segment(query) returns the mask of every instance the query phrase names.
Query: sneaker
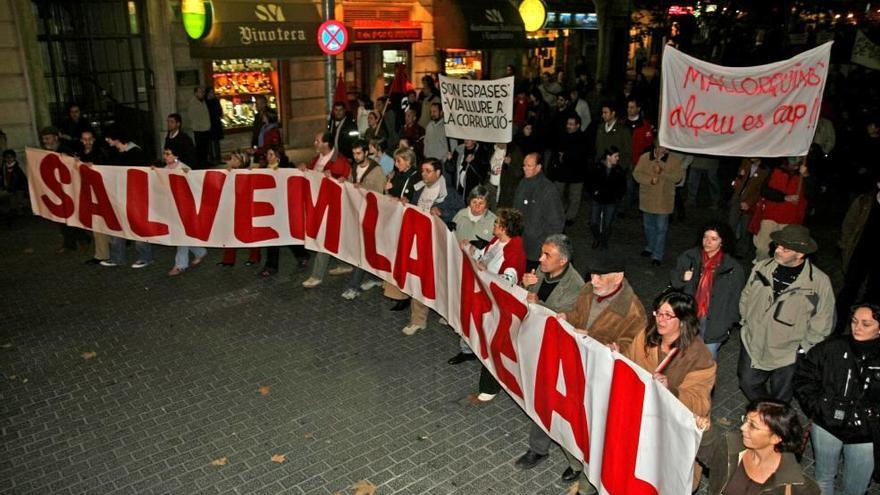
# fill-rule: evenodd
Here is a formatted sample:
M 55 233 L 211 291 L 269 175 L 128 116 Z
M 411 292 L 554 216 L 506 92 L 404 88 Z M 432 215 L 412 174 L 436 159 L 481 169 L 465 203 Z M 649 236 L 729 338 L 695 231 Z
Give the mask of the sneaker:
M 168 273 L 169 276 L 177 276 L 183 273 L 184 273 L 185 269 L 177 268 L 179 267 L 173 267 Z
M 360 289 L 363 291 L 367 291 L 375 287 L 380 287 L 383 285 L 383 281 L 375 279 L 373 280 L 369 280 L 361 284 Z
M 309 289 L 314 288 L 321 284 L 323 280 L 313 277 L 309 277 L 309 278 L 305 280 L 302 284 L 303 287 Z
M 402 329 L 402 333 L 405 335 L 410 336 L 414 335 L 417 331 L 424 329 L 426 327 L 419 325 L 414 325 L 412 324 L 407 326 Z
M 151 262 L 139 260 L 137 261 L 131 265 L 131 268 L 135 269 L 139 269 L 148 266 Z
M 441 317 L 438 321 L 438 323 L 442 326 L 449 326 L 449 325 L 448 321 L 444 318 Z
M 352 272 L 353 268 L 350 266 L 336 266 L 338 267 L 331 268 L 328 272 L 329 274 L 334 276 L 348 274 Z
M 100 266 L 109 267 L 117 267 L 118 265 L 117 263 L 107 260 L 103 260 L 99 262 Z
M 341 295 L 342 298 L 348 300 L 352 300 L 356 299 L 359 295 L 359 291 L 355 289 L 349 288 L 348 287 Z

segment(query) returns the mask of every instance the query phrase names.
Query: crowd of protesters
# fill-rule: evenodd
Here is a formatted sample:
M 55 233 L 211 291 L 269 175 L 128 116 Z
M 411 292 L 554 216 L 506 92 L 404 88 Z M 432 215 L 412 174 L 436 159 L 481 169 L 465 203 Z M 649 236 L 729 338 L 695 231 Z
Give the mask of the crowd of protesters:
M 695 488 L 703 468 L 709 468 L 709 493 L 818 493 L 798 464 L 805 429 L 789 404 L 795 397 L 809 420 L 818 484 L 823 494 L 833 494 L 836 477 L 847 495 L 865 493 L 880 451 L 880 326 L 880 261 L 873 250 L 880 232 L 880 113 L 842 104 L 840 73 L 830 87 L 810 155 L 777 159 L 689 155 L 660 147 L 655 136 L 658 84 L 640 76 L 625 83 L 619 92 L 607 91 L 580 69 L 577 74 L 547 73 L 533 81 L 516 80 L 513 116 L 515 135 L 510 143 L 489 143 L 447 137 L 435 78 L 424 76 L 420 90 L 383 97 L 374 103 L 361 94 L 352 113 L 344 101 L 334 104 L 327 127 L 314 134 L 314 159 L 293 165 L 285 152 L 278 115 L 258 96 L 250 149 L 229 155 L 227 169 L 297 167 L 350 183 L 420 209 L 445 223 L 477 266 L 529 290 L 528 302 L 548 307 L 575 328 L 634 361 L 683 402 L 707 431 L 695 467 Z M 187 110 L 195 140 L 185 133 L 181 114 L 169 114 L 161 162 L 150 157 L 118 127 L 98 132 L 82 121 L 79 106 L 71 105 L 67 121 L 40 131 L 42 148 L 77 157 L 83 164 L 152 165 L 186 171 L 208 167 L 219 159 L 208 93 L 197 87 Z M 380 285 L 396 311 L 410 309 L 410 321 L 402 330 L 408 337 L 426 328 L 430 310 L 390 283 L 380 281 L 357 266 L 330 265 L 330 256 L 290 245 L 299 270 L 311 266 L 303 288 L 317 289 L 327 275 L 350 275 L 342 297 L 351 300 Z M 612 248 L 632 243 L 613 237 L 615 218 L 639 212 L 644 230 L 643 256 L 654 269 L 669 264 L 669 286 L 646 311 L 625 275 L 626 267 Z M 710 414 L 720 346 L 738 332 L 742 344 L 736 371 L 743 394 L 750 402 L 739 433 L 725 433 L 712 425 Z M 813 255 L 820 247 L 804 223 L 823 215 L 842 225 L 840 244 L 845 279 L 837 291 Z M 113 268 L 126 265 L 127 240 L 62 226 L 62 253 L 93 242 L 94 256 L 87 262 Z M 670 221 L 687 222 L 686 209 L 714 210 L 694 246 L 667 261 L 666 240 Z M 27 209 L 26 180 L 13 150 L 3 152 L 2 196 L 14 211 Z M 528 435 L 528 451 L 515 462 L 520 469 L 531 469 L 547 457 L 552 439 L 537 425 Z M 247 266 L 262 264 L 259 277 L 277 275 L 281 248 L 248 249 Z M 178 276 L 205 261 L 205 248 L 178 247 L 169 276 Z M 465 402 L 478 406 L 489 403 L 502 388 L 484 367 L 475 391 Z M 570 465 L 561 478 L 580 482 L 580 493 L 594 493 L 577 460 L 569 454 Z M 573 246 L 565 231 L 580 220 L 593 236 L 590 246 Z M 137 256 L 131 268 L 144 268 L 154 262 L 150 243 L 133 242 Z M 575 250 L 591 252 L 584 279 L 571 265 Z M 447 360 L 451 366 L 477 359 L 463 340 L 458 354 Z M 234 266 L 237 249 L 225 249 L 220 267 Z M 851 205 L 846 214 L 826 205 L 832 200 Z

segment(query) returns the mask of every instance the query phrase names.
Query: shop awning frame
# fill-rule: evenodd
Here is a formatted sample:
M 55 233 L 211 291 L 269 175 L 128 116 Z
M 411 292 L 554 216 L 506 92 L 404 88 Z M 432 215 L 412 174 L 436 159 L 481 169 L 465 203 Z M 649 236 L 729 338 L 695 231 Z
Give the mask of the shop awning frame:
M 203 39 L 197 40 L 189 39 L 190 55 L 194 58 L 217 59 L 252 58 L 267 58 L 280 59 L 298 56 L 320 56 L 321 52 L 317 45 L 317 29 L 323 20 L 315 4 L 280 0 L 272 1 L 272 10 L 267 10 L 267 4 L 236 0 L 211 0 L 212 14 L 212 23 L 209 33 Z
M 516 7 L 507 0 L 434 0 L 434 25 L 435 45 L 436 49 L 467 49 L 476 50 L 494 48 L 524 48 L 528 46 L 523 21 Z

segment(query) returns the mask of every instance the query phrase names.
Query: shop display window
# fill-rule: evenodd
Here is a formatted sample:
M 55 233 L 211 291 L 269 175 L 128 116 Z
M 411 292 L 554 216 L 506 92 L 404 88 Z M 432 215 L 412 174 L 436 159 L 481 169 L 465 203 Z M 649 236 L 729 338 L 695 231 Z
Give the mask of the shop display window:
M 478 80 L 482 78 L 482 51 L 460 50 L 447 50 L 445 55 L 444 64 L 445 74 L 451 77 L 466 78 Z
M 278 71 L 277 62 L 264 59 L 225 59 L 227 60 L 212 60 L 212 72 L 213 86 L 216 94 L 221 103 L 223 114 L 221 119 L 224 129 L 233 129 L 250 128 L 253 124 L 256 111 L 255 107 L 256 97 L 261 94 L 267 98 L 269 108 L 278 111 Z

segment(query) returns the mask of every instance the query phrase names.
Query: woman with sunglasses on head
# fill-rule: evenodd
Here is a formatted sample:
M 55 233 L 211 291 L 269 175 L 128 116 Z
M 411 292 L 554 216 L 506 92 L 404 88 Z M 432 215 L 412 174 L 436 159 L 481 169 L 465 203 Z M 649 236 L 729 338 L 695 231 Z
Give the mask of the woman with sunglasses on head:
M 783 495 L 818 495 L 819 491 L 814 482 L 805 475 L 794 453 L 802 443 L 803 431 L 797 413 L 790 405 L 773 400 L 755 400 L 748 404 L 739 429 L 723 433 L 713 430 L 706 434 L 697 456 L 699 461 L 709 468 L 709 483 L 707 491 L 708 495 L 743 495 L 760 494 Z
M 835 481 L 841 454 L 843 458 L 840 493 L 847 495 L 861 495 L 866 492 L 879 457 L 874 454 L 880 434 L 880 305 L 864 303 L 853 307 L 850 314 L 850 333 L 833 337 L 815 346 L 802 358 L 798 360 L 793 381 L 796 396 L 804 413 L 812 420 L 811 439 L 814 451 L 816 480 L 823 495 L 834 495 Z

